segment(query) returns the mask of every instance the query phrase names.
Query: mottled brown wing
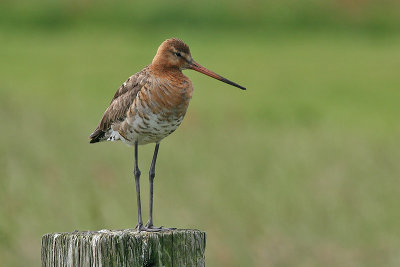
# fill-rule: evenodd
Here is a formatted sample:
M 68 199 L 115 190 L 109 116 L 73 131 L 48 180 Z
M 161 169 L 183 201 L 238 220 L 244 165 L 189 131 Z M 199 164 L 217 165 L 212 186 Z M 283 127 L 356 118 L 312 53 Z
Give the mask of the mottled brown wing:
M 136 94 L 140 91 L 141 86 L 143 86 L 147 79 L 146 79 L 148 71 L 148 66 L 141 71 L 133 75 L 126 80 L 120 87 L 116 92 L 110 104 L 116 99 L 120 96 L 123 95 L 128 92 L 137 87 L 140 87 L 136 92 Z
M 143 70 L 135 74 L 128 79 L 116 92 L 109 106 L 105 112 L 99 124 L 93 133 L 89 136 L 90 140 L 90 143 L 95 143 L 101 141 L 105 139 L 105 135 L 110 128 L 113 123 L 124 120 L 127 112 L 129 108 L 132 104 L 137 94 L 146 82 L 147 80 L 147 67 Z

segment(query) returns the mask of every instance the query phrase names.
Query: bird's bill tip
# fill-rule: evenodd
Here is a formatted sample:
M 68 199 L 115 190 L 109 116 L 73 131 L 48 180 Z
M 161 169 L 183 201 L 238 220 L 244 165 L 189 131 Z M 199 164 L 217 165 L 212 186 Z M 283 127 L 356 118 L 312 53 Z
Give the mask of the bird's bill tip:
M 243 90 L 246 90 L 246 88 L 227 79 L 213 72 L 202 66 L 193 60 L 190 64 L 189 68 L 193 70 L 197 71 L 215 79 L 219 80 L 223 82 L 239 88 Z

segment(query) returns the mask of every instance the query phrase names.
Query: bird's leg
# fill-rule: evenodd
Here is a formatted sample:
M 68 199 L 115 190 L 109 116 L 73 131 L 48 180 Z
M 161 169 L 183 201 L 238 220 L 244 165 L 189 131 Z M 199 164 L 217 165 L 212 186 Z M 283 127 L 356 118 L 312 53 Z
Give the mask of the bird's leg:
M 141 213 L 141 208 L 140 189 L 140 181 L 139 181 L 141 173 L 138 166 L 138 141 L 136 141 L 135 144 L 135 157 L 134 172 L 136 188 L 137 200 L 138 219 L 138 223 L 136 227 L 136 229 L 140 232 L 142 229 L 143 231 L 143 223 Z
M 150 192 L 149 211 L 149 219 L 145 227 L 150 228 L 154 227 L 153 226 L 153 185 L 155 174 L 155 166 L 157 158 L 159 146 L 159 143 L 157 143 L 155 147 L 155 148 L 152 161 L 149 172 L 149 178 Z
M 145 230 L 148 231 L 166 231 L 171 230 L 176 228 L 172 228 L 154 227 L 153 224 L 153 185 L 155 174 L 155 168 L 159 147 L 159 143 L 157 143 L 155 147 L 155 148 L 152 161 L 149 172 L 150 195 L 149 214 L 149 219 L 145 226 Z

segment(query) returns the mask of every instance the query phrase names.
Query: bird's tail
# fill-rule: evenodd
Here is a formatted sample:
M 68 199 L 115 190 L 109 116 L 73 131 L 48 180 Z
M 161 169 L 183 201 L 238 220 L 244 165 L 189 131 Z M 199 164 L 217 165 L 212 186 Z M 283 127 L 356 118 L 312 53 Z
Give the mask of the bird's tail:
M 105 136 L 105 132 L 100 129 L 96 129 L 89 137 L 90 141 L 90 143 L 96 143 L 102 141 L 103 141 L 103 140 Z

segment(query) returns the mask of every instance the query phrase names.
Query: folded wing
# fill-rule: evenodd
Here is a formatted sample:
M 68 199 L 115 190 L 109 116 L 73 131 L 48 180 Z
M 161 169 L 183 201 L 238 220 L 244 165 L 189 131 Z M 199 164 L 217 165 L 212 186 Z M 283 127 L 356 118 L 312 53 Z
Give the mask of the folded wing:
M 108 138 L 106 135 L 109 131 L 111 127 L 114 123 L 123 121 L 126 117 L 127 112 L 132 104 L 138 93 L 146 82 L 147 72 L 147 67 L 143 70 L 135 74 L 129 78 L 116 92 L 109 106 L 105 112 L 99 124 L 92 134 L 89 137 L 91 143 L 95 143 L 106 140 Z

